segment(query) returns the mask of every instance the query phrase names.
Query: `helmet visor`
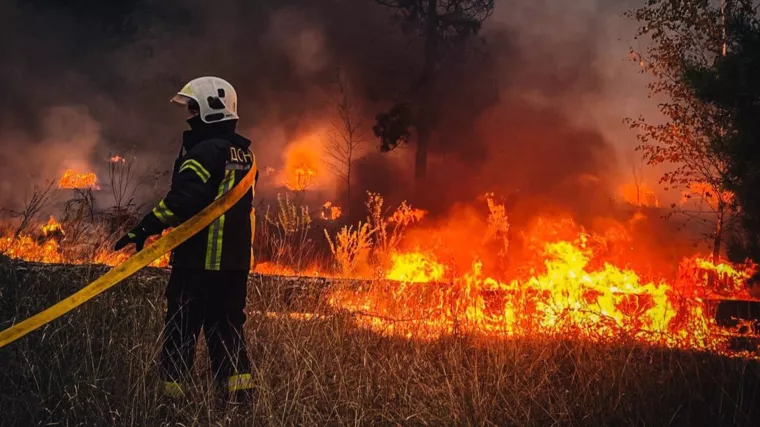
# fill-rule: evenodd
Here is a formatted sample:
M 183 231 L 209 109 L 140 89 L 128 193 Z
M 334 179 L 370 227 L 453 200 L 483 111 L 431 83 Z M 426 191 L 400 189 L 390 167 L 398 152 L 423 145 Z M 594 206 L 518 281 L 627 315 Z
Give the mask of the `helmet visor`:
M 180 105 L 186 106 L 193 99 L 190 97 L 179 93 L 170 99 L 170 102 Z
M 171 100 L 172 103 L 183 106 L 187 109 L 188 114 L 188 118 L 200 115 L 200 107 L 198 103 L 195 99 L 189 97 L 181 94 L 176 94 Z

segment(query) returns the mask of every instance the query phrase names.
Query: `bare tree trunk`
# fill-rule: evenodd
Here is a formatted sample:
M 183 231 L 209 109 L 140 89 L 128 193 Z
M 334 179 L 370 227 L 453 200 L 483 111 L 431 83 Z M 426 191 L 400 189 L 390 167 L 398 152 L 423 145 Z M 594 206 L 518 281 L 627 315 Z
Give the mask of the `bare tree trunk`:
M 351 180 L 352 166 L 352 162 L 349 156 L 349 160 L 347 164 L 347 172 L 346 183 L 347 187 L 346 192 L 347 202 L 346 207 L 347 209 L 347 213 L 350 217 L 352 203 L 351 192 Z
M 717 263 L 720 257 L 724 218 L 725 212 L 724 214 L 725 209 L 723 206 L 719 206 L 718 217 L 716 223 L 716 229 L 714 238 L 713 243 L 713 249 L 712 254 L 713 262 Z
M 417 149 L 415 155 L 415 181 L 419 183 L 425 180 L 427 172 L 427 154 L 430 136 L 430 130 L 427 125 L 418 127 L 417 138 Z
M 419 121 L 417 128 L 417 149 L 415 155 L 415 180 L 419 187 L 426 177 L 427 173 L 427 157 L 433 124 L 433 111 L 434 107 L 432 99 L 434 82 L 435 68 L 437 62 L 438 40 L 438 17 L 437 12 L 438 0 L 429 0 L 426 28 L 424 67 L 420 78 L 421 92 L 420 102 Z

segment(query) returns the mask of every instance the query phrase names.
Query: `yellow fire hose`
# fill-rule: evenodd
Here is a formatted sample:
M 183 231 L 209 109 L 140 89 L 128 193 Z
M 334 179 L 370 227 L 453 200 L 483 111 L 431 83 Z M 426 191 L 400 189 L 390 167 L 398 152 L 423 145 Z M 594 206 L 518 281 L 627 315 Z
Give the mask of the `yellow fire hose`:
M 206 227 L 237 203 L 253 185 L 257 167 L 254 160 L 253 166 L 245 176 L 236 186 L 193 217 L 178 226 L 152 244 L 114 268 L 79 291 L 41 312 L 5 330 L 0 333 L 0 348 L 16 340 L 63 315 L 127 278 L 188 239 Z

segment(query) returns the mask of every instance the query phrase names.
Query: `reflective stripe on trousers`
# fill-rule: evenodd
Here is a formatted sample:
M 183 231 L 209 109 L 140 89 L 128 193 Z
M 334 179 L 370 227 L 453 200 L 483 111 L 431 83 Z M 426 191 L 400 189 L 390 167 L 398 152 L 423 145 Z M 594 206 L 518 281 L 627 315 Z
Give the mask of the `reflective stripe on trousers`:
M 229 392 L 232 392 L 242 390 L 248 390 L 253 388 L 253 382 L 252 375 L 248 373 L 234 375 L 228 378 L 227 386 Z
M 172 381 L 165 381 L 163 385 L 162 394 L 167 397 L 176 398 L 184 396 L 184 393 L 179 383 Z

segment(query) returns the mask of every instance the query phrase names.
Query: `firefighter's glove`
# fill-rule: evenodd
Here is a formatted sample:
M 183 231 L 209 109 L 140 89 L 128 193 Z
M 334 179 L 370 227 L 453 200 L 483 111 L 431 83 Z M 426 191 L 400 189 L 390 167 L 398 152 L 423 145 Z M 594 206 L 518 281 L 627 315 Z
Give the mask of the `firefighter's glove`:
M 145 242 L 149 235 L 145 232 L 142 228 L 138 227 L 129 232 L 118 240 L 115 244 L 113 249 L 116 251 L 120 250 L 130 244 L 134 243 L 136 247 L 136 251 L 139 252 L 144 248 Z

